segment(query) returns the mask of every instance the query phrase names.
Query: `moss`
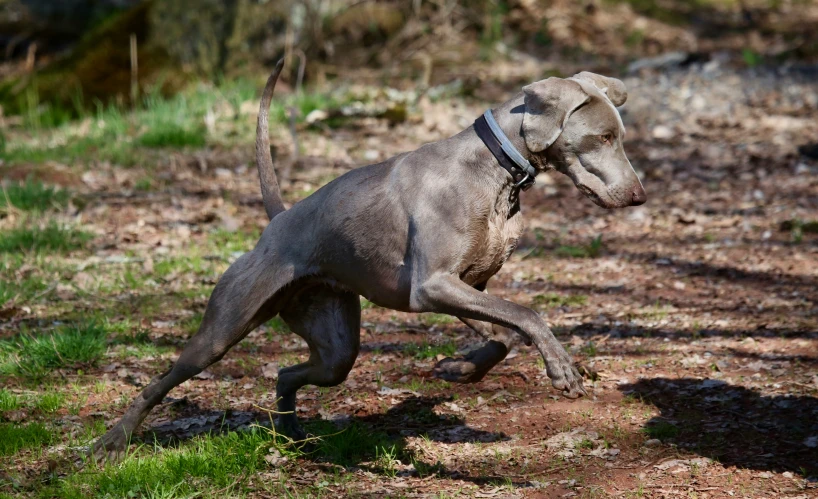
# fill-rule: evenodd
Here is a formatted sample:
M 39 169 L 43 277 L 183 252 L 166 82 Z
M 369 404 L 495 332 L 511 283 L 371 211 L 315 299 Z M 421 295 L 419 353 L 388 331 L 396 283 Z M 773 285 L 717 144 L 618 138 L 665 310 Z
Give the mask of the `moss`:
M 108 19 L 89 32 L 72 51 L 70 56 L 54 63 L 41 72 L 6 81 L 0 85 L 0 103 L 8 114 L 21 114 L 27 117 L 33 114 L 54 117 L 43 124 L 52 126 L 81 114 L 84 110 L 97 102 L 131 103 L 131 91 L 130 37 L 133 33 L 137 37 L 138 83 L 140 89 L 150 89 L 168 95 L 180 89 L 188 80 L 187 75 L 174 64 L 166 51 L 155 44 L 148 43 L 149 29 L 149 14 L 154 2 L 148 1 Z M 39 125 L 39 118 L 28 119 L 29 124 Z

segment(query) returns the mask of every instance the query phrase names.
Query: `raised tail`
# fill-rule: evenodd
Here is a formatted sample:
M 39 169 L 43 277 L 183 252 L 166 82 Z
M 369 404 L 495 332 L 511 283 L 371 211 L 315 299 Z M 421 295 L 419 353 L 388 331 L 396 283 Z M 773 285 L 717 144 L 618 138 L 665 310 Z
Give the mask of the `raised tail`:
M 282 70 L 284 62 L 283 57 L 277 64 L 266 84 L 261 99 L 257 123 L 256 148 L 256 158 L 264 207 L 268 216 L 271 220 L 278 214 L 285 211 L 280 189 L 274 169 L 273 161 L 270 149 L 268 123 L 268 113 L 277 80 Z

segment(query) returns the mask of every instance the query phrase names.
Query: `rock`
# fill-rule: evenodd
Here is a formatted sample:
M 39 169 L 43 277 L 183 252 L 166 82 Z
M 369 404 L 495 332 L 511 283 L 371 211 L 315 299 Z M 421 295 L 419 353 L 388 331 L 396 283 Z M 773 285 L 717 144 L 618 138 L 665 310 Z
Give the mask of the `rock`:
M 661 445 L 661 440 L 659 439 L 648 439 L 644 444 L 644 446 L 649 447 L 653 447 Z
M 675 132 L 669 127 L 664 125 L 658 125 L 652 129 L 652 134 L 653 138 L 660 140 L 667 140 L 671 139 L 675 136 Z
M 633 73 L 645 69 L 662 69 L 680 65 L 690 58 L 690 53 L 676 51 L 678 52 L 670 52 L 654 57 L 645 58 L 637 60 L 629 64 L 627 70 L 628 73 Z

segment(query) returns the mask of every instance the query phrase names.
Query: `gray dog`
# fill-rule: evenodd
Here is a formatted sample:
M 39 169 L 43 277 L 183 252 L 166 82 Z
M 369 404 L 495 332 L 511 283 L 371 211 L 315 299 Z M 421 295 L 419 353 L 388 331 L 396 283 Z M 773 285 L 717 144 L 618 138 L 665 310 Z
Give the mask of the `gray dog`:
M 92 446 L 96 457 L 114 458 L 126 447 L 132 433 L 169 391 L 214 363 L 255 328 L 278 314 L 309 344 L 310 360 L 280 370 L 276 390 L 280 430 L 296 438 L 304 436 L 295 414 L 296 391 L 304 385 L 336 386 L 345 380 L 359 354 L 360 295 L 385 308 L 411 312 L 431 312 L 455 315 L 487 339 L 487 344 L 461 359 L 445 359 L 434 369 L 437 376 L 460 382 L 475 382 L 507 355 L 511 330 L 540 350 L 552 385 L 570 399 L 586 394 L 574 363 L 540 315 L 530 309 L 485 293 L 486 282 L 499 270 L 515 248 L 523 229 L 517 196 L 538 172 L 554 169 L 569 176 L 580 191 L 601 207 L 614 208 L 643 204 L 647 196 L 623 149 L 624 127 L 615 106 L 623 105 L 627 96 L 622 81 L 585 72 L 568 79 L 550 78 L 523 87 L 523 91 L 488 114 L 491 134 L 475 124 L 455 136 L 344 174 L 286 211 L 282 201 L 269 148 L 267 113 L 282 64 L 281 60 L 268 81 L 261 100 L 256 139 L 256 154 L 265 209 L 271 220 L 255 248 L 235 261 L 220 279 L 211 296 L 199 332 L 189 340 L 174 367 L 151 381 L 116 425 Z

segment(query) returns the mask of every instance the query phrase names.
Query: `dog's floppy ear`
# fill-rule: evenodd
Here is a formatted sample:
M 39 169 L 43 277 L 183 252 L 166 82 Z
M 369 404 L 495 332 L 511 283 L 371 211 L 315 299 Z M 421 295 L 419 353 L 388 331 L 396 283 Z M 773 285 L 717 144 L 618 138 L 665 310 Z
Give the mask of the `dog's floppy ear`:
M 627 99 L 627 91 L 625 85 L 621 80 L 585 71 L 573 76 L 572 79 L 584 80 L 592 83 L 597 89 L 606 94 L 613 104 L 618 107 L 624 104 Z
M 571 113 L 591 98 L 583 91 L 579 83 L 569 80 L 552 77 L 523 87 L 525 110 L 522 127 L 527 148 L 533 152 L 540 152 L 546 149 L 555 142 L 564 129 L 565 124 Z

